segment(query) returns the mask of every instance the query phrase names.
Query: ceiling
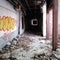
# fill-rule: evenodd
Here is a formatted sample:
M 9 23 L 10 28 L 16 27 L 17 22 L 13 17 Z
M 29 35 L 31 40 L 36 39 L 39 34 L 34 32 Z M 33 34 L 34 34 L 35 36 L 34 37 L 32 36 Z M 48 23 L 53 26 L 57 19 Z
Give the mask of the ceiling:
M 52 1 L 53 0 L 7 0 L 8 2 L 12 4 L 15 9 L 17 5 L 21 5 L 22 6 L 22 10 L 25 11 L 27 12 L 25 13 L 29 13 L 27 14 L 32 13 L 34 12 L 32 11 L 38 11 L 40 8 L 41 10 L 41 8 L 46 1 L 47 5 L 47 9 L 48 8 Z

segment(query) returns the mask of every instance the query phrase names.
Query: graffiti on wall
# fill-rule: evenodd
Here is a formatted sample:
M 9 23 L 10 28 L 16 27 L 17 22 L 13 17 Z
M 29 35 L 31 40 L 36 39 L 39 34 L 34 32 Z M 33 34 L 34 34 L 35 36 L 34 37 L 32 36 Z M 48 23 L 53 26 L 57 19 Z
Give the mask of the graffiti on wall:
M 2 18 L 0 15 L 0 31 L 3 31 L 1 30 L 5 31 L 14 30 L 15 25 L 14 21 L 16 20 L 14 18 L 6 16 L 2 16 Z

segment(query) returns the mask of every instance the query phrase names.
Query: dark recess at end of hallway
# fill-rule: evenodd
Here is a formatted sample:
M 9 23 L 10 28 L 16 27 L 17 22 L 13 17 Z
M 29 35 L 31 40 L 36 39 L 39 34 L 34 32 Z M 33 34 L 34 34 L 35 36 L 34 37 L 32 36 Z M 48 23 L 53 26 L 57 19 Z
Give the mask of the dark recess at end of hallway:
M 26 31 L 28 31 L 28 32 L 40 35 L 42 35 L 42 32 L 43 28 L 42 30 L 43 26 L 43 15 L 42 10 L 38 8 L 39 9 L 32 9 L 32 14 L 30 13 L 29 12 L 25 18 Z M 31 25 L 31 20 L 33 19 L 37 19 L 38 23 L 38 25 L 36 26 Z

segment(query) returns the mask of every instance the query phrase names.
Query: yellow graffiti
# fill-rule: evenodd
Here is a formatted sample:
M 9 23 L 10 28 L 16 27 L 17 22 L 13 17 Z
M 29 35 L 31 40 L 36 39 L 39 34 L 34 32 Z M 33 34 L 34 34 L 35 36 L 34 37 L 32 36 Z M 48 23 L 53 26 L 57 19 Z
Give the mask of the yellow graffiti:
M 7 30 L 13 30 L 14 28 L 14 20 L 16 19 L 6 16 L 1 17 L 0 15 L 0 32 L 2 30 L 6 31 Z

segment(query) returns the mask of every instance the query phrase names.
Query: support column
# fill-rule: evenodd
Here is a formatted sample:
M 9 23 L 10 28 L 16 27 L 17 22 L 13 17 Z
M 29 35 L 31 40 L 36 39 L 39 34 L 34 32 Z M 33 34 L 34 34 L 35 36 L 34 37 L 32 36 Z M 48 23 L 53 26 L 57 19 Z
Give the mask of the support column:
M 19 17 L 18 28 L 18 35 L 20 35 L 20 10 L 19 12 Z
M 53 32 L 52 39 L 52 45 L 53 49 L 51 50 L 56 50 L 58 41 L 58 0 L 53 0 L 53 30 L 52 34 Z
M 46 37 L 46 2 L 43 6 L 43 37 Z

